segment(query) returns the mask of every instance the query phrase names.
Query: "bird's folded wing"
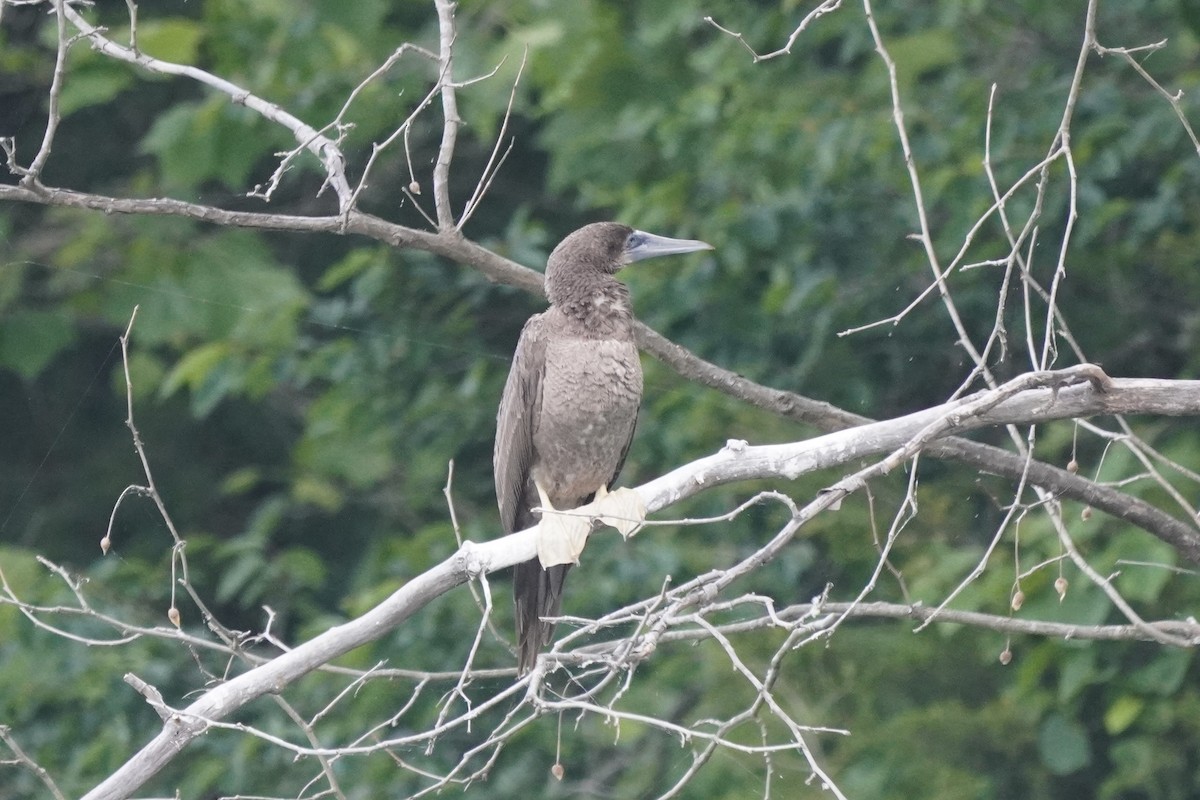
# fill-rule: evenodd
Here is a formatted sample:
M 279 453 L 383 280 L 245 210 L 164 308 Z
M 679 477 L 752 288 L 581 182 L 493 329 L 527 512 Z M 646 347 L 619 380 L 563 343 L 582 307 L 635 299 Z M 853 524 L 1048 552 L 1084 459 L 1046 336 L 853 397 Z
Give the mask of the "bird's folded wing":
M 525 497 L 532 465 L 534 428 L 541 409 L 541 382 L 545 365 L 545 341 L 541 314 L 530 318 L 522 330 L 497 415 L 497 430 L 493 461 L 495 486 L 503 529 L 507 534 L 519 529 L 518 519 L 528 518 L 529 499 Z

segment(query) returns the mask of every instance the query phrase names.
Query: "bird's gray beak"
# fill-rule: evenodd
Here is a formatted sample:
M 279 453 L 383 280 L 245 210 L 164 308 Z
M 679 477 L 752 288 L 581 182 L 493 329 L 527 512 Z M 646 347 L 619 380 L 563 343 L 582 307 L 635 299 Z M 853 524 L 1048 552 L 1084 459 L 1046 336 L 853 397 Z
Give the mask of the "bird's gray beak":
M 625 253 L 628 263 L 634 262 L 654 257 L 672 254 L 680 254 L 714 249 L 710 244 L 697 240 L 677 239 L 656 235 L 638 230 L 634 230 L 629 236 L 626 244 Z

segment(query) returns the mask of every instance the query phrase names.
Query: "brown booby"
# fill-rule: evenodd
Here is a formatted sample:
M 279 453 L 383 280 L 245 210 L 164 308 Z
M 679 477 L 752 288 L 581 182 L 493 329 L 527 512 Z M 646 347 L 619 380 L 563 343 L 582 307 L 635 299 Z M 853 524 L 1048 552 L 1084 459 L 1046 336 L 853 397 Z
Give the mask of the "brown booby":
M 530 318 L 522 329 L 498 411 L 494 458 L 495 486 L 503 529 L 507 534 L 534 526 L 539 520 L 531 509 L 572 510 L 607 492 L 621 470 L 635 430 L 643 384 L 628 288 L 613 276 L 627 264 L 655 256 L 713 249 L 705 242 L 656 236 L 618 223 L 604 222 L 585 226 L 563 239 L 550 255 L 544 276 L 549 309 Z M 570 563 L 544 565 L 542 557 L 517 565 L 514 576 L 519 675 L 531 669 L 541 648 L 551 641 L 554 625 L 543 620 L 560 614 L 564 579 Z

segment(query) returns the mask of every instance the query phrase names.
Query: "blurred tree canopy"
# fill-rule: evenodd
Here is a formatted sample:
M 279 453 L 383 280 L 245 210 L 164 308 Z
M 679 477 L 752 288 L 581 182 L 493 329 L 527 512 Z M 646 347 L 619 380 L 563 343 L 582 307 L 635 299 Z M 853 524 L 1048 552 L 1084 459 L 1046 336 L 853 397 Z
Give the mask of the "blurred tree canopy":
M 490 462 L 495 409 L 520 326 L 544 302 L 430 254 L 345 236 L 235 230 L 190 220 L 5 203 L 0 215 L 0 566 L 22 598 L 53 605 L 70 595 L 33 557 L 38 553 L 86 578 L 93 603 L 138 624 L 161 624 L 171 597 L 170 539 L 151 503 L 131 498 L 118 509 L 109 556 L 97 547 L 118 494 L 142 477 L 128 429 L 118 336 L 139 306 L 130 354 L 137 418 L 162 493 L 186 541 L 192 581 L 226 625 L 258 631 L 272 608 L 275 635 L 293 643 L 361 611 L 457 548 L 443 491 L 452 459 L 454 508 L 467 539 L 497 535 Z M 457 8 L 456 79 L 497 72 L 460 90 L 461 130 L 450 190 L 459 207 L 470 195 L 496 141 L 522 58 L 527 59 L 504 136 L 512 149 L 465 235 L 500 254 L 539 269 L 559 238 L 583 222 L 611 218 L 666 235 L 705 238 L 715 254 L 628 271 L 638 318 L 704 358 L 758 381 L 881 419 L 938 403 L 954 392 L 972 369 L 934 294 L 900 322 L 841 337 L 838 332 L 896 314 L 931 283 L 892 113 L 888 81 L 860 7 L 849 4 L 810 25 L 787 56 L 756 63 L 741 44 L 703 21 L 708 14 L 762 51 L 782 44 L 812 3 L 465 0 Z M 1135 643 L 1060 642 L 944 626 L 913 635 L 911 623 L 848 623 L 826 646 L 795 651 L 781 695 L 807 724 L 851 730 L 852 736 L 812 734 L 812 747 L 849 797 L 1186 799 L 1200 783 L 1200 694 L 1194 653 Z M 1079 208 L 1059 304 L 1084 352 L 1114 376 L 1193 377 L 1200 371 L 1200 158 L 1171 105 L 1125 62 L 1091 55 L 1072 125 Z M 991 200 L 982 163 L 991 87 L 990 158 L 1000 182 L 1013 181 L 1046 155 L 1058 127 L 1082 38 L 1085 3 L 939 1 L 874 9 L 893 59 L 938 255 L 949 261 Z M 77 45 L 69 51 L 60 130 L 44 182 L 112 196 L 169 197 L 233 209 L 334 214 L 317 159 L 299 158 L 267 206 L 245 192 L 269 179 L 291 137 L 259 116 L 187 81 L 142 72 Z M 138 46 L 158 58 L 189 63 L 244 86 L 316 126 L 336 117 L 354 88 L 405 41 L 437 50 L 437 17 L 427 0 L 282 3 L 176 0 L 141 7 Z M 75 646 L 0 604 L 0 686 L 0 720 L 72 796 L 111 772 L 158 727 L 158 718 L 118 677 L 132 671 L 174 699 L 203 681 L 197 657 L 151 639 L 112 649 Z M 692 761 L 689 748 L 633 725 L 543 717 L 468 796 L 651 796 L 667 790 Z M 919 509 L 892 555 L 905 581 L 882 579 L 874 597 L 939 602 L 977 563 L 1012 498 L 1009 482 L 923 462 Z M 651 530 L 631 544 L 598 536 L 579 570 L 566 612 L 593 615 L 749 553 L 773 530 L 772 511 L 714 527 Z M 647 358 L 646 401 L 622 482 L 632 486 L 739 438 L 755 443 L 797 440 L 815 432 L 689 382 Z M 782 603 L 860 588 L 878 562 L 866 499 L 818 521 L 749 587 Z M 17 160 L 27 164 L 42 140 L 56 29 L 44 6 L 8 5 L 0 19 L 0 136 L 15 136 Z M 1070 507 L 1074 536 L 1100 570 L 1120 571 L 1121 592 L 1161 616 L 1192 613 L 1200 599 L 1194 573 L 1175 575 L 1172 549 L 1122 522 Z M 1168 43 L 1138 59 L 1196 120 L 1200 16 L 1191 0 L 1101 2 L 1097 36 L 1109 47 Z M 196 797 L 301 793 L 289 754 L 228 732 L 213 732 L 154 780 L 150 792 Z M 725 714 L 746 698 L 725 690 L 729 666 L 716 646 L 674 647 L 643 664 L 636 703 L 666 718 Z M 478 622 L 469 593 L 460 589 L 345 663 L 453 671 L 461 664 Z M 437 66 L 409 53 L 349 105 L 345 152 L 359 166 L 426 93 Z M 375 215 L 420 228 L 442 124 L 431 110 L 409 132 L 419 195 L 405 197 L 409 168 L 395 151 L 378 162 L 360 203 Z M 1093 624 L 1122 619 L 1106 598 L 1068 568 L 1072 588 L 1061 603 L 1045 569 L 1023 583 L 1027 615 Z M 1116 476 L 1132 457 L 1061 424 L 1042 432 L 1039 458 Z M 741 798 L 763 791 L 756 760 L 723 753 L 689 785 L 686 797 Z M 955 275 L 955 298 L 972 335 L 992 328 L 1001 272 L 985 265 Z M 1005 613 L 1013 585 L 1013 546 L 1005 544 L 954 607 Z M 356 762 L 354 797 L 405 796 L 422 782 L 379 754 Z M 1200 464 L 1200 440 L 1190 422 L 1154 422 L 1138 433 L 1180 464 Z M 1031 514 L 1019 524 L 1021 565 L 1059 555 L 1051 525 Z M 773 762 L 776 797 L 822 796 L 799 757 Z M 672 515 L 721 514 L 754 491 L 741 484 L 705 492 Z M 0 765 L 0 795 L 33 796 L 43 789 L 31 772 Z M 117 39 L 129 24 L 124 4 L 101 4 L 90 14 Z M 995 224 L 974 235 L 967 262 L 1008 247 Z M 1001 377 L 1030 369 L 1022 341 L 992 359 Z M 278 734 L 289 724 L 272 704 L 259 700 L 245 718 Z M 885 517 L 906 490 L 903 474 L 872 487 Z M 1047 224 L 1035 248 L 1050 271 L 1063 233 Z M 1069 194 L 1050 189 L 1045 218 L 1066 219 Z M 396 704 L 385 682 L 364 687 L 362 704 Z M 480 653 L 480 666 L 510 667 L 512 655 L 496 645 Z M 328 700 L 301 687 L 296 701 L 312 715 Z M 837 476 L 816 475 L 787 490 L 809 495 Z M 201 611 L 182 600 L 183 627 L 202 631 Z M 512 618 L 505 592 L 495 588 L 500 624 Z M 565 781 L 550 777 L 560 735 Z M 1126 490 L 1151 499 L 1163 493 L 1147 481 Z

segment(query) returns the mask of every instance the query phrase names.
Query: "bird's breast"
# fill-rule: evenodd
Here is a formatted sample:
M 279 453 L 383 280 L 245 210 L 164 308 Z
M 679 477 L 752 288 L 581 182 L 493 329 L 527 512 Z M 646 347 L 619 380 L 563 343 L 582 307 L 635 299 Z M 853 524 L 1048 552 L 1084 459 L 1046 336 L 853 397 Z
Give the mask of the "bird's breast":
M 612 480 L 632 436 L 641 399 L 643 382 L 639 356 L 635 345 L 630 341 L 567 338 L 548 342 L 542 386 L 541 410 L 535 425 L 533 471 L 556 507 L 572 507 Z

